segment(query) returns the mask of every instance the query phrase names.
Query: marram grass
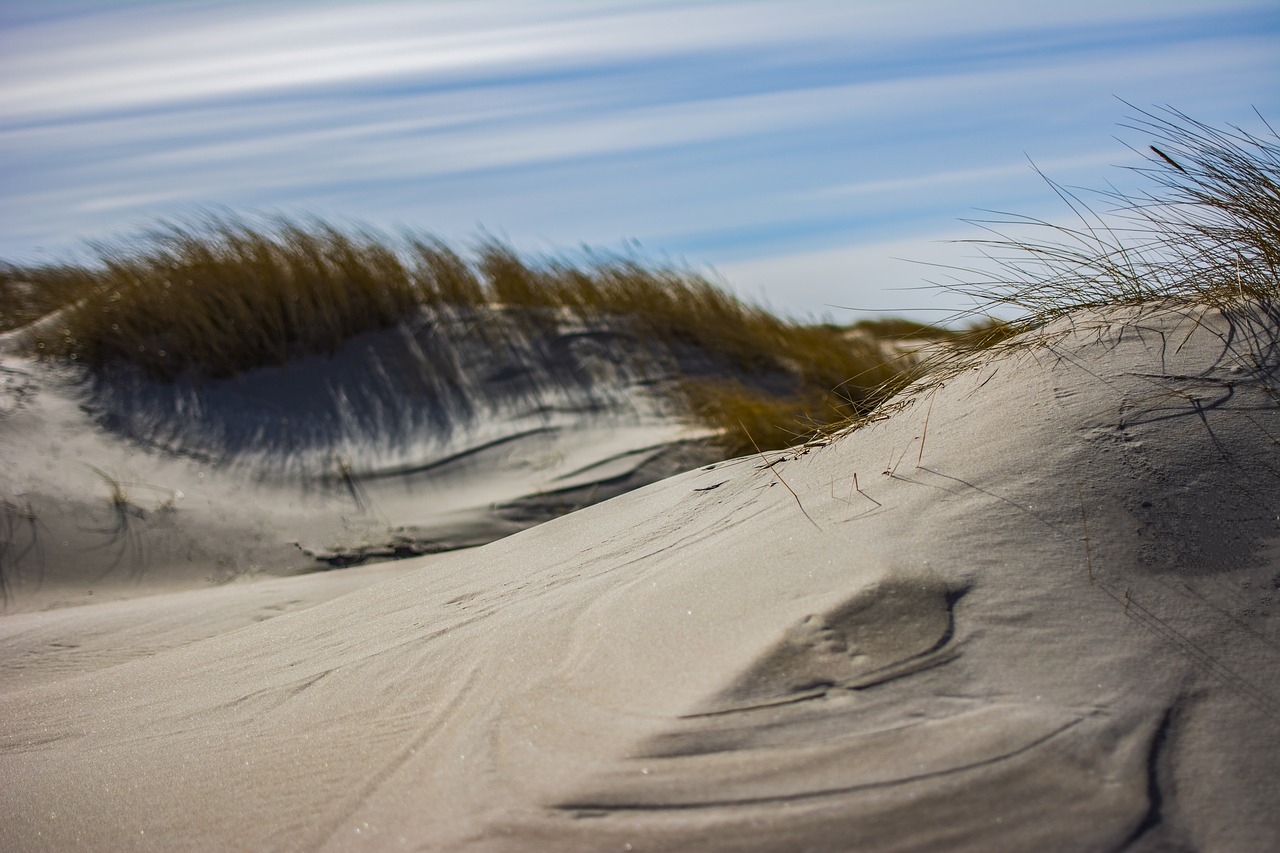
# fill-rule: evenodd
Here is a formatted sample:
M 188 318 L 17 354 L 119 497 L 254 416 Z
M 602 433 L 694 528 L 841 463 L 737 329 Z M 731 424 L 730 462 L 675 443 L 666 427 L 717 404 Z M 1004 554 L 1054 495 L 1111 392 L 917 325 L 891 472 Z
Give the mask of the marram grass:
M 1147 182 L 1148 189 L 1131 192 L 1070 190 L 1046 178 L 1046 182 L 1068 208 L 1074 221 L 1060 224 L 1014 216 L 979 222 L 992 236 L 971 241 L 989 260 L 986 270 L 963 270 L 965 281 L 943 286 L 971 298 L 982 313 L 1014 314 L 1019 325 L 1029 328 L 1082 309 L 1165 300 L 1177 300 L 1224 307 L 1247 301 L 1273 300 L 1280 296 L 1280 135 L 1259 115 L 1265 133 L 1255 133 L 1239 127 L 1214 128 L 1169 108 L 1159 112 L 1136 111 L 1138 116 L 1127 125 L 1152 140 L 1141 153 L 1145 163 L 1130 169 Z M 1008 230 L 1045 237 L 1006 236 Z
M 721 382 L 687 381 L 679 394 L 688 411 L 719 429 L 727 452 L 781 447 L 867 419 L 879 405 L 925 373 L 935 382 L 972 361 L 978 351 L 1035 345 L 1036 335 L 1021 335 L 1081 309 L 1168 299 L 1217 306 L 1280 302 L 1280 138 L 1264 120 L 1265 133 L 1212 127 L 1171 110 L 1139 113 L 1130 127 L 1152 138 L 1137 173 L 1149 180 L 1150 190 L 1129 195 L 1112 190 L 1086 195 L 1047 181 L 1075 218 L 1067 226 L 1015 216 L 981 223 L 993 236 L 973 241 L 991 262 L 942 287 L 973 301 L 978 322 L 956 332 L 894 319 L 863 322 L 851 329 L 786 321 L 741 300 L 694 272 L 613 256 L 531 261 L 499 241 L 484 241 L 469 257 L 426 235 L 409 234 L 398 240 L 319 222 L 278 221 L 259 227 L 231 217 L 214 217 L 192 224 L 166 224 L 125 247 L 99 247 L 96 265 L 0 266 L 0 331 L 61 312 L 24 338 L 28 347 L 41 356 L 75 360 L 98 372 L 125 361 L 162 380 L 184 375 L 216 379 L 309 354 L 331 353 L 354 335 L 392 326 L 423 309 L 518 308 L 523 322 L 559 322 L 564 316 L 623 323 L 635 336 L 660 348 L 692 348 L 732 367 L 741 379 Z M 908 346 L 896 360 L 885 340 L 932 340 L 923 360 Z M 1028 230 L 1045 238 L 1006 237 L 1003 229 Z
M 1045 341 L 1039 331 L 1056 319 L 1082 311 L 1158 302 L 1219 308 L 1228 316 L 1259 307 L 1273 317 L 1280 316 L 1280 134 L 1259 114 L 1260 133 L 1232 125 L 1217 129 L 1171 108 L 1155 111 L 1138 110 L 1126 127 L 1147 137 L 1150 143 L 1138 150 L 1144 162 L 1130 169 L 1146 181 L 1147 189 L 1134 191 L 1069 189 L 1045 177 L 1045 181 L 1071 213 L 1066 225 L 1014 215 L 978 222 L 990 236 L 967 241 L 978 248 L 988 261 L 983 267 L 954 270 L 956 279 L 938 286 L 972 302 L 976 309 L 950 319 L 980 318 L 945 347 L 933 348 L 916 368 L 924 379 L 913 386 L 913 393 L 926 390 L 993 352 L 1039 346 Z
M 789 446 L 815 429 L 871 411 L 910 359 L 887 360 L 877 344 L 832 325 L 791 322 L 742 300 L 693 271 L 609 255 L 587 255 L 586 261 L 529 260 L 502 243 L 487 239 L 466 257 L 433 237 L 411 233 L 396 241 L 368 231 L 341 229 L 324 222 L 274 221 L 262 227 L 231 217 L 212 217 L 195 223 L 163 225 L 120 247 L 97 246 L 97 265 L 0 269 L 1 324 L 12 329 L 55 311 L 62 312 L 25 336 L 28 348 L 41 356 L 75 361 L 98 373 L 125 362 L 164 382 L 182 376 L 216 380 L 302 356 L 332 353 L 354 335 L 393 326 L 424 309 L 488 311 L 500 307 L 509 321 L 551 325 L 569 318 L 609 324 L 645 343 L 651 356 L 693 353 L 737 377 L 720 384 L 690 380 L 677 396 L 691 415 L 719 429 L 725 453 Z

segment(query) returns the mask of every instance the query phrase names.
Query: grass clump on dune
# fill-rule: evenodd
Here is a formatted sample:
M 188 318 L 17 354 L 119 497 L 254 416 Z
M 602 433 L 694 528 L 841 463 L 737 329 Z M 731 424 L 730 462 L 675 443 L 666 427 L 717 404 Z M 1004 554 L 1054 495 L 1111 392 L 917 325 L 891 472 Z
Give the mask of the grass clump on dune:
M 413 281 L 398 258 L 371 236 L 341 232 L 321 222 L 309 228 L 285 222 L 269 233 L 233 220 L 214 219 L 197 229 L 170 225 L 149 232 L 141 241 L 126 248 L 100 248 L 98 267 L 61 268 L 63 277 L 74 272 L 74 280 L 60 290 L 62 316 L 32 341 L 41 354 L 77 360 L 98 371 L 118 361 L 139 365 L 154 378 L 171 379 L 186 372 L 215 379 L 263 365 L 280 364 L 297 355 L 330 352 L 352 335 L 390 325 L 410 311 L 417 302 Z M 11 269 L 7 275 L 40 284 L 56 272 L 45 269 Z
M 122 246 L 98 248 L 95 266 L 3 267 L 0 288 L 24 298 L 7 301 L 0 320 L 10 329 L 57 310 L 62 313 L 26 333 L 27 347 L 42 356 L 74 360 L 101 374 L 124 362 L 159 380 L 222 378 L 307 355 L 332 353 L 354 335 L 392 326 L 424 310 L 473 312 L 482 326 L 500 310 L 508 320 L 547 327 L 568 320 L 604 323 L 643 342 L 653 355 L 693 356 L 730 371 L 728 381 L 693 378 L 683 384 L 680 401 L 694 415 L 719 429 L 727 453 L 791 445 L 813 428 L 847 419 L 872 409 L 903 370 L 887 361 L 878 346 L 831 325 L 795 323 L 745 302 L 693 271 L 611 255 L 529 260 L 501 241 L 486 240 L 468 258 L 433 237 L 411 233 L 396 241 L 367 231 L 340 229 L 326 223 L 277 220 L 260 227 L 230 217 L 211 217 L 193 224 L 161 226 Z
M 928 378 L 915 389 L 928 388 L 968 366 L 984 351 L 1034 346 L 1042 339 L 1022 333 L 1041 329 L 1054 320 L 1084 310 L 1159 302 L 1216 307 L 1226 312 L 1256 304 L 1273 315 L 1280 310 L 1280 135 L 1259 115 L 1265 134 L 1233 126 L 1215 128 L 1168 107 L 1160 112 L 1141 111 L 1126 127 L 1147 135 L 1151 141 L 1140 153 L 1145 162 L 1129 169 L 1148 182 L 1149 189 L 1134 191 L 1069 189 L 1041 175 L 1075 218 L 1067 225 L 1013 215 L 977 222 L 993 236 L 965 241 L 977 247 L 989 262 L 985 269 L 960 269 L 961 279 L 939 286 L 973 301 L 980 308 L 963 316 L 981 318 L 951 340 L 951 346 L 933 350 L 917 369 Z
M 1149 135 L 1151 142 L 1143 152 L 1145 164 L 1128 168 L 1155 186 L 1147 191 L 1073 191 L 1045 178 L 1073 214 L 1076 224 L 1064 225 L 1016 216 L 981 223 L 994 237 L 972 241 L 993 264 L 996 276 L 945 287 L 971 297 L 987 311 L 1015 312 L 1017 325 L 1029 329 L 1076 310 L 1171 299 L 1225 307 L 1242 301 L 1275 299 L 1280 293 L 1280 136 L 1263 120 L 1265 136 L 1232 125 L 1220 130 L 1168 108 L 1160 113 L 1141 111 L 1126 127 Z M 1006 236 L 1009 229 L 1025 233 L 1045 232 L 1046 239 Z
M 97 279 L 94 271 L 70 265 L 54 265 L 22 268 L 0 264 L 0 334 L 25 326 L 78 299 L 95 286 Z

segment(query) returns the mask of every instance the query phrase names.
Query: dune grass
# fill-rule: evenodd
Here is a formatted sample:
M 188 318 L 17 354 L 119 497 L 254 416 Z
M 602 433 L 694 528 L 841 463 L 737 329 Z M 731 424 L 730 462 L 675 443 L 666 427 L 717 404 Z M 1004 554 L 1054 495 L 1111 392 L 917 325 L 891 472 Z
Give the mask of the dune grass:
M 78 299 L 82 294 L 95 287 L 96 277 L 93 271 L 72 265 L 55 265 L 21 268 L 0 263 L 0 332 L 6 332 L 26 325 Z
M 569 321 L 605 323 L 642 341 L 650 355 L 693 354 L 732 377 L 724 382 L 689 379 L 678 396 L 690 414 L 719 429 L 726 453 L 790 445 L 814 429 L 871 411 L 904 372 L 905 360 L 887 361 L 879 346 L 832 325 L 791 322 L 744 301 L 696 272 L 620 256 L 587 253 L 584 260 L 526 258 L 502 242 L 487 238 L 466 256 L 428 235 L 411 233 L 394 240 L 367 230 L 341 229 L 321 221 L 273 220 L 261 226 L 224 216 L 157 227 L 126 244 L 95 247 L 96 265 L 0 268 L 0 324 L 10 330 L 58 310 L 57 320 L 27 334 L 27 348 L 44 357 L 76 361 L 101 374 L 124 362 L 163 382 L 183 376 L 215 380 L 306 355 L 331 354 L 352 336 L 392 326 L 423 310 L 489 312 L 502 309 L 507 320 L 546 325 Z M 503 323 L 480 324 L 486 334 L 502 335 Z
M 992 236 L 972 241 L 991 261 L 985 270 L 963 270 L 964 278 L 941 286 L 980 305 L 968 327 L 955 332 L 897 319 L 866 320 L 851 328 L 785 320 L 738 298 L 694 271 L 610 254 L 534 259 L 490 238 L 464 254 L 428 235 L 409 233 L 398 239 L 317 221 L 276 220 L 256 225 L 228 216 L 160 226 L 127 244 L 95 247 L 97 263 L 23 267 L 0 263 L 0 331 L 60 312 L 24 339 L 39 356 L 79 361 L 94 372 L 124 361 L 163 381 L 186 375 L 213 380 L 306 355 L 332 353 L 354 335 L 392 326 L 422 311 L 503 311 L 523 323 L 606 322 L 661 352 L 698 352 L 729 370 L 730 379 L 692 378 L 682 385 L 681 401 L 688 411 L 719 430 L 727 453 L 786 446 L 839 424 L 854 424 L 926 371 L 942 377 L 982 350 L 1027 344 L 1026 332 L 1081 309 L 1168 299 L 1224 306 L 1280 297 L 1280 138 L 1265 121 L 1266 133 L 1214 128 L 1171 110 L 1143 113 L 1128 126 L 1152 138 L 1138 173 L 1150 181 L 1151 190 L 1128 195 L 1112 190 L 1085 194 L 1045 179 L 1075 218 L 1068 226 L 1014 216 L 980 222 Z M 892 341 L 932 341 L 922 364 L 910 345 L 894 360 Z
M 215 219 L 196 229 L 167 224 L 124 248 L 98 247 L 98 267 L 8 268 L 4 278 L 50 289 L 44 305 L 59 300 L 60 319 L 32 341 L 40 354 L 80 361 L 92 369 L 101 371 L 117 360 L 139 365 L 155 378 L 168 379 L 187 372 L 215 379 L 267 364 L 280 364 L 297 355 L 331 351 L 352 335 L 393 324 L 417 304 L 414 282 L 400 259 L 376 240 L 363 234 L 346 234 L 320 222 L 308 228 L 283 222 L 270 232 L 255 229 L 235 220 Z
M 1036 333 L 1056 319 L 1087 310 L 1158 302 L 1215 307 L 1227 313 L 1257 305 L 1272 313 L 1280 312 L 1280 136 L 1259 113 L 1260 133 L 1232 125 L 1217 129 L 1171 108 L 1148 111 L 1132 108 L 1137 116 L 1122 126 L 1148 137 L 1142 164 L 1128 168 L 1147 182 L 1145 191 L 1071 189 L 1041 175 L 1072 216 L 1067 225 L 1010 214 L 976 221 L 990 236 L 964 241 L 976 247 L 988 262 L 982 267 L 952 270 L 957 275 L 938 287 L 979 307 L 948 319 L 950 326 L 968 319 L 970 327 L 949 339 L 949 346 L 932 350 L 917 368 L 924 379 L 914 384 L 914 392 L 928 389 L 993 351 L 1039 346 L 1044 338 Z
M 1044 180 L 1069 209 L 1075 221 L 1067 225 L 1011 215 L 978 222 L 993 236 L 969 241 L 984 253 L 995 276 L 984 276 L 982 270 L 965 270 L 968 281 L 943 285 L 974 300 L 984 313 L 1004 311 L 1017 315 L 1016 323 L 1028 328 L 1082 309 L 1165 300 L 1179 300 L 1224 307 L 1244 301 L 1274 299 L 1280 292 L 1280 135 L 1259 116 L 1266 133 L 1259 134 L 1234 126 L 1215 128 L 1170 108 L 1156 112 L 1136 110 L 1137 117 L 1123 126 L 1150 137 L 1142 165 L 1129 168 L 1147 181 L 1150 189 L 1127 193 L 1113 189 L 1095 191 L 1068 189 L 1045 176 Z M 1045 234 L 1045 238 L 1007 235 L 1015 229 L 1020 234 Z

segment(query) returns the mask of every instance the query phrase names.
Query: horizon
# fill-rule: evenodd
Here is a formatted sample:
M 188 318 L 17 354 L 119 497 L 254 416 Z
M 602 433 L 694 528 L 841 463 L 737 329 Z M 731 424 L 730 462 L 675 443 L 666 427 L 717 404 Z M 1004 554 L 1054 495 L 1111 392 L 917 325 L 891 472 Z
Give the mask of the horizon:
M 1123 124 L 1138 111 L 1170 106 L 1206 123 L 1261 131 L 1280 105 L 1280 11 L 1263 2 L 1082 3 L 1067 9 L 993 0 L 976 4 L 782 2 L 479 3 L 223 2 L 65 2 L 0 3 L 0 62 L 7 84 L 0 97 L 4 184 L 0 258 L 15 263 L 58 262 L 91 241 L 124 238 L 157 221 L 220 207 L 245 215 L 319 216 L 337 223 L 425 230 L 464 247 L 488 230 L 530 254 L 625 249 L 714 271 L 739 294 L 790 316 L 853 320 L 868 313 L 960 310 L 953 297 L 920 287 L 948 273 L 928 265 L 968 265 L 973 249 L 941 241 L 981 238 L 980 228 L 960 221 L 994 209 L 1060 222 L 1064 211 L 1035 169 L 1065 185 L 1124 187 L 1146 138 Z

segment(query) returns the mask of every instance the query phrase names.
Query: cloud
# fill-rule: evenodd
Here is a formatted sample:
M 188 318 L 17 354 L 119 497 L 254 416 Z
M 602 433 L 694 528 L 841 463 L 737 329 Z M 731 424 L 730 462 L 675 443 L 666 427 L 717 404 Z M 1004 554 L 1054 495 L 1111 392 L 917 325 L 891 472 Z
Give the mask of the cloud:
M 829 187 L 813 191 L 807 195 L 815 198 L 892 193 L 926 188 L 934 189 L 953 184 L 968 184 L 1026 174 L 1031 162 L 1017 164 L 953 170 L 914 175 L 909 177 L 884 180 L 866 181 Z M 1116 159 L 1114 153 L 1096 154 L 1050 160 L 1034 164 L 1036 168 L 1049 172 L 1084 166 L 1098 166 L 1114 163 Z
M 522 73 L 749 44 L 777 38 L 793 28 L 778 10 L 765 7 L 763 15 L 729 14 L 733 10 L 714 6 L 603 13 L 591 4 L 548 4 L 535 8 L 523 3 L 468 3 L 469 15 L 453 4 L 267 4 L 178 12 L 172 9 L 123 9 L 114 17 L 52 22 L 13 38 L 7 68 L 9 84 L 0 95 L 0 115 L 42 116 L 114 109 L 137 109 L 168 103 L 256 95 L 280 90 L 397 79 L 456 79 L 466 74 Z
M 906 314 L 926 322 L 951 323 L 969 320 L 969 312 L 985 307 L 951 287 L 957 284 L 979 282 L 996 273 L 993 265 L 971 241 L 983 235 L 958 222 L 949 228 L 915 233 L 895 239 L 854 244 L 819 250 L 779 254 L 715 265 L 715 272 L 740 295 L 783 311 L 799 319 L 828 316 L 838 322 L 849 322 L 861 316 L 880 314 Z M 1038 213 L 1051 220 L 1058 213 L 1045 209 Z
M 80 159 L 75 153 L 93 151 L 91 160 L 115 159 L 119 166 L 162 174 L 185 170 L 194 177 L 211 169 L 245 173 L 245 179 L 286 188 L 341 171 L 375 179 L 396 175 L 423 177 L 605 155 L 856 123 L 875 123 L 888 139 L 901 139 L 900 122 L 928 114 L 934 123 L 982 98 L 1003 102 L 988 108 L 987 121 L 1071 80 L 1071 86 L 1091 87 L 1110 79 L 1163 80 L 1174 74 L 1193 75 L 1222 60 L 1198 59 L 1174 48 L 1099 61 L 1094 59 L 1047 64 L 1010 75 L 1000 71 L 902 78 L 842 85 L 814 86 L 738 96 L 683 99 L 675 92 L 667 102 L 649 106 L 616 106 L 574 83 L 489 87 L 473 91 L 391 95 L 368 104 L 360 97 L 342 96 L 293 102 L 199 107 L 132 117 L 101 117 L 0 131 L 0 144 L 19 155 Z M 932 177 L 916 175 L 828 189 L 830 195 L 920 187 Z M 1255 51 L 1237 49 L 1233 62 L 1259 61 Z
M 1123 111 L 1113 93 L 1141 105 L 1170 101 L 1210 121 L 1246 119 L 1249 102 L 1272 105 L 1277 23 L 1268 24 L 1266 5 L 1180 0 L 1159 3 L 891 2 L 498 2 L 462 3 L 151 3 L 35 4 L 0 31 L 0 151 L 0 254 L 61 235 L 117 231 L 124 220 L 187 205 L 219 203 L 238 209 L 310 208 L 331 215 L 471 227 L 478 220 L 523 239 L 575 242 L 637 236 L 656 246 L 746 265 L 748 256 L 820 259 L 838 243 L 864 245 L 902 233 L 930 233 L 974 207 L 1013 204 L 1035 183 L 1025 154 L 1052 172 L 1082 173 L 1125 156 L 1117 145 L 1108 157 L 1105 137 Z
M 0 92 L 0 114 L 12 121 L 108 110 L 136 110 L 201 100 L 254 97 L 282 91 L 390 80 L 455 80 L 475 75 L 524 74 L 755 47 L 837 47 L 845 53 L 891 56 L 896 45 L 971 38 L 1016 44 L 1030 32 L 1099 30 L 1151 19 L 1168 20 L 1205 9 L 1197 3 L 1072 3 L 1069 9 L 1013 2 L 990 2 L 978 8 L 943 2 L 833 4 L 817 2 L 767 3 L 620 4 L 611 8 L 586 2 L 532 4 L 503 0 L 471 3 L 328 3 L 103 5 L 102 11 L 11 28 L 4 38 L 6 86 Z

